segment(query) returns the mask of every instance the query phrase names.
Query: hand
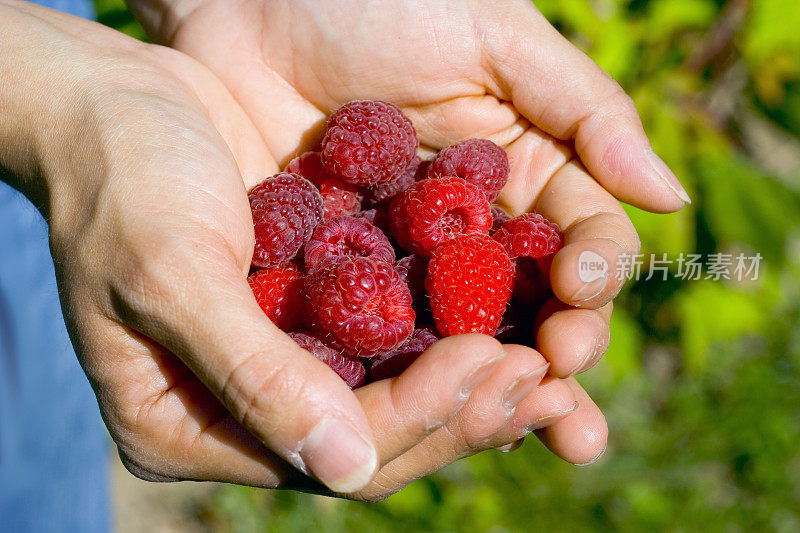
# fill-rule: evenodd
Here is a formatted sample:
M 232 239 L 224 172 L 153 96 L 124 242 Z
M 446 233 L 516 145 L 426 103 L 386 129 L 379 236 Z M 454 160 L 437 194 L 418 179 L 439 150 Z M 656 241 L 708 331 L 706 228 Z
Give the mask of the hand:
M 620 255 L 638 253 L 638 237 L 616 198 L 655 212 L 680 209 L 689 198 L 670 170 L 652 153 L 632 101 L 611 78 L 553 29 L 528 1 L 485 2 L 375 1 L 366 10 L 362 1 L 334 2 L 255 0 L 234 2 L 217 0 L 128 0 L 153 38 L 190 54 L 213 70 L 241 103 L 281 165 L 296 154 L 314 147 L 320 138 L 326 115 L 343 103 L 355 98 L 381 98 L 399 104 L 416 125 L 424 148 L 435 150 L 465 137 L 488 137 L 505 146 L 512 163 L 512 175 L 499 200 L 515 214 L 534 209 L 559 223 L 566 231 L 566 246 L 555 258 L 551 280 L 556 297 L 540 312 L 537 345 L 550 363 L 550 374 L 564 379 L 592 367 L 608 347 L 611 301 L 623 283 L 614 275 Z M 566 458 L 580 464 L 594 458 L 605 445 L 605 421 L 582 390 L 578 392 L 594 414 L 578 424 L 587 435 L 603 435 Z M 602 256 L 608 265 L 607 275 L 587 284 L 578 275 L 578 257 L 587 250 Z M 548 444 L 569 442 L 541 431 Z
M 154 480 L 215 480 L 269 487 L 308 487 L 308 481 L 293 466 L 323 481 L 332 490 L 374 500 L 390 493 L 371 479 L 380 465 L 383 478 L 393 472 L 399 483 L 419 476 L 481 446 L 510 442 L 528 428 L 559 419 L 576 401 L 570 388 L 547 385 L 545 360 L 530 348 L 504 348 L 490 337 L 470 335 L 447 339 L 434 346 L 400 378 L 379 382 L 352 393 L 334 373 L 272 325 L 254 302 L 246 280 L 254 238 L 245 185 L 277 171 L 275 160 L 238 104 L 206 69 L 176 51 L 136 42 L 101 26 L 21 2 L 0 0 L 0 101 L 4 111 L 0 123 L 0 175 L 27 193 L 47 217 L 64 313 L 78 356 L 95 390 L 103 417 L 127 467 L 139 477 Z M 478 439 L 470 417 L 469 433 L 457 430 L 464 416 L 485 404 L 503 412 L 480 430 L 496 440 Z M 470 440 L 448 448 L 442 446 L 442 434 Z M 507 421 L 506 434 L 492 436 Z

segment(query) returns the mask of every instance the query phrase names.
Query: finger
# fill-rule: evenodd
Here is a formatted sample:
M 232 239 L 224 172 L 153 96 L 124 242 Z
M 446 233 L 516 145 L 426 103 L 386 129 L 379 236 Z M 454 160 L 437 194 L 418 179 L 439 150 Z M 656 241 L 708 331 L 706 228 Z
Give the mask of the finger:
M 475 389 L 491 376 L 501 364 L 506 354 L 501 344 L 487 335 L 468 334 L 448 337 L 437 342 L 427 350 L 406 370 L 399 377 L 379 381 L 358 389 L 356 394 L 369 418 L 378 446 L 380 463 L 384 464 L 416 445 L 428 435 L 444 425 L 464 404 Z
M 588 57 L 553 28 L 531 3 L 520 3 L 508 8 L 509 13 L 498 12 L 478 20 L 487 24 L 502 16 L 505 35 L 514 37 L 482 40 L 491 90 L 502 100 L 510 100 L 530 122 L 559 139 L 574 141 L 578 154 L 593 176 L 608 190 L 620 200 L 652 211 L 667 212 L 678 210 L 690 200 L 677 178 L 652 150 L 633 102 L 619 85 Z
M 567 378 L 587 370 L 596 364 L 608 348 L 610 337 L 609 323 L 613 304 L 609 303 L 597 310 L 575 308 L 567 305 L 555 298 L 551 298 L 544 305 L 537 316 L 536 339 L 536 347 L 551 364 L 549 374 L 561 378 Z
M 565 246 L 555 255 L 551 269 L 551 285 L 554 293 L 561 301 L 573 306 L 596 309 L 605 305 L 619 292 L 626 278 L 624 274 L 625 258 L 638 253 L 640 246 L 638 235 L 621 205 L 606 191 L 599 186 L 578 162 L 572 161 L 560 169 L 549 181 L 539 196 L 535 207 L 536 211 L 559 225 L 564 230 Z M 574 198 L 580 198 L 581 202 L 575 202 Z
M 437 470 L 461 458 L 481 450 L 506 445 L 522 438 L 533 429 L 556 420 L 574 408 L 575 399 L 571 389 L 564 382 L 548 377 L 541 378 L 542 369 L 546 367 L 546 362 L 535 350 L 519 345 L 505 345 L 507 355 L 493 375 L 477 388 L 463 408 L 447 423 L 416 446 L 383 467 L 370 485 L 353 496 L 369 500 L 381 499 L 401 489 L 412 481 Z M 516 406 L 510 406 L 508 399 L 514 396 L 511 403 L 517 402 Z
M 301 471 L 314 476 L 336 492 L 348 492 L 364 486 L 378 469 L 377 453 L 369 424 L 359 402 L 343 381 L 323 363 L 301 348 L 272 324 L 256 303 L 237 262 L 225 248 L 209 237 L 199 253 L 194 247 L 187 251 L 183 242 L 162 243 L 156 234 L 152 241 L 174 252 L 160 264 L 147 267 L 144 274 L 133 275 L 134 287 L 124 286 L 116 290 L 123 293 L 115 309 L 122 319 L 178 356 L 222 402 L 240 423 L 271 449 Z M 186 265 L 192 265 L 192 272 L 186 272 Z
M 550 425 L 536 431 L 536 435 L 553 453 L 565 460 L 576 465 L 588 465 L 594 463 L 604 454 L 607 445 L 608 429 L 605 417 L 583 388 L 572 378 L 565 380 L 577 399 L 577 409 L 566 417 Z

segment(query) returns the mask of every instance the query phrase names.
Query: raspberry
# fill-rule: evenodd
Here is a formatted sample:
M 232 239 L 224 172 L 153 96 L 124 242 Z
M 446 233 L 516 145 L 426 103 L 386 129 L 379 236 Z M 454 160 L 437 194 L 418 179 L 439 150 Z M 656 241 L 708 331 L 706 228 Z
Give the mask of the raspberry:
M 353 185 L 370 186 L 388 182 L 398 176 L 407 168 L 415 154 L 418 146 L 418 137 L 412 124 L 395 105 L 377 100 L 362 100 L 349 102 L 334 112 L 328 120 L 327 131 L 323 139 L 321 158 L 323 166 L 342 180 Z
M 523 257 L 530 257 L 536 259 L 554 255 L 563 245 L 563 235 L 559 226 L 536 213 L 527 213 L 504 222 L 499 230 L 493 234 L 493 238 L 502 244 L 511 258 Z
M 296 174 L 288 173 L 280 173 L 256 185 L 249 194 L 249 198 L 255 231 L 255 244 L 252 264 L 257 267 L 266 267 L 282 265 L 292 260 L 311 235 L 323 216 L 323 201 L 319 192 L 312 183 Z
M 392 233 L 400 245 L 410 252 L 429 257 L 437 246 L 461 234 L 476 233 L 487 233 L 492 224 L 491 206 L 479 188 L 458 177 L 444 177 L 437 179 L 426 179 L 415 184 L 393 200 L 390 210 L 390 225 Z
M 290 264 L 283 267 L 274 267 L 257 271 L 248 277 L 248 282 L 260 307 L 274 324 L 284 331 L 290 331 L 299 327 L 302 322 L 302 315 L 303 301 L 302 297 L 303 283 L 303 275 L 296 266 Z
M 550 266 L 555 253 L 563 247 L 564 239 L 559 226 L 536 213 L 528 213 L 507 221 L 493 234 L 493 238 L 502 244 L 509 255 L 514 259 L 516 272 L 513 293 L 514 301 L 524 305 L 529 305 L 542 300 L 549 294 L 550 287 L 549 280 Z
M 446 176 L 457 176 L 478 187 L 483 191 L 488 201 L 493 201 L 507 181 L 510 169 L 508 158 L 504 150 L 489 140 L 483 139 L 467 139 L 450 146 L 441 151 L 436 157 L 428 169 L 427 177 L 432 178 Z
M 324 219 L 329 219 L 335 216 L 352 214 L 360 210 L 364 194 L 358 187 L 344 182 L 327 171 L 322 166 L 319 152 L 307 152 L 292 160 L 287 166 L 285 171 L 299 174 L 317 186 L 324 200 Z
M 404 371 L 427 349 L 439 339 L 433 327 L 422 327 L 414 330 L 410 337 L 396 349 L 376 357 L 368 361 L 370 378 L 371 382 L 398 376 Z
M 398 194 L 404 191 L 417 181 L 417 173 L 422 161 L 419 157 L 415 156 L 404 172 L 391 181 L 373 186 L 370 194 L 366 201 L 367 206 L 378 206 L 384 203 L 387 203 Z
M 364 256 L 392 263 L 395 257 L 394 249 L 388 239 L 381 230 L 365 219 L 345 216 L 337 216 L 323 223 L 316 228 L 311 238 L 305 246 L 304 253 L 305 265 L 307 269 L 312 269 L 325 258 L 343 256 L 355 257 Z
M 289 333 L 289 335 L 300 347 L 308 351 L 313 355 L 326 364 L 340 376 L 348 385 L 351 389 L 359 386 L 364 383 L 366 371 L 364 366 L 358 358 L 348 357 L 338 352 L 332 348 L 326 345 L 318 338 L 312 335 L 305 333 Z
M 504 223 L 512 218 L 506 211 L 501 208 L 496 206 L 492 206 L 491 209 L 493 220 L 492 229 L 491 227 L 490 234 L 493 235 Z
M 426 285 L 430 298 L 434 319 L 440 334 L 444 336 L 466 333 L 481 333 L 494 336 L 510 298 L 514 271 L 512 262 L 501 245 L 487 235 L 469 234 L 457 237 L 439 246 L 435 251 L 429 264 Z
M 401 344 L 413 331 L 415 316 L 408 287 L 404 284 L 390 263 L 366 257 L 331 257 L 324 260 L 311 270 L 305 281 L 306 300 L 305 315 L 308 326 L 327 343 L 346 354 L 367 357 L 392 350 Z
M 416 302 L 426 296 L 424 283 L 427 274 L 428 260 L 416 254 L 412 254 L 400 259 L 395 262 L 395 269 L 398 273 L 402 281 L 408 285 L 412 300 Z

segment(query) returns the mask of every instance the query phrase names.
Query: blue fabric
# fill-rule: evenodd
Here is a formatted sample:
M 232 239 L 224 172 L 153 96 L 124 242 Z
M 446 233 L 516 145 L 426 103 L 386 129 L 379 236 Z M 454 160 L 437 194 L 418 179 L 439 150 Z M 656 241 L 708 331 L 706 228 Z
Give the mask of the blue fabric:
M 71 347 L 61 313 L 52 261 L 49 254 L 46 225 L 37 211 L 16 191 L 0 182 L 0 532 L 107 532 L 110 528 L 109 505 L 108 441 L 93 394 Z M 93 5 L 87 1 L 51 0 L 37 3 L 83 17 L 94 17 Z

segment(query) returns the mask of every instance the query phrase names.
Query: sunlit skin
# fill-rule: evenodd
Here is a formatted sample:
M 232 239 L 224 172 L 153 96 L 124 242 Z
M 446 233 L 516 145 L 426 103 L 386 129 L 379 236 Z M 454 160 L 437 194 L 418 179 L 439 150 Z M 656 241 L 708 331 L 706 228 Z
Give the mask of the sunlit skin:
M 581 250 L 592 249 L 612 261 L 620 251 L 636 251 L 639 240 L 619 204 L 599 183 L 622 199 L 664 212 L 683 204 L 663 182 L 619 179 L 609 156 L 608 130 L 645 138 L 628 98 L 592 63 L 554 33 L 526 2 L 495 4 L 493 15 L 466 1 L 442 19 L 443 3 L 377 3 L 366 11 L 354 3 L 311 3 L 211 2 L 202 6 L 182 4 L 160 29 L 146 20 L 157 13 L 134 4 L 152 32 L 200 61 L 164 47 L 139 43 L 98 25 L 11 0 L 0 0 L 0 73 L 14 72 L 2 95 L 12 114 L 0 127 L 4 138 L 36 140 L 35 159 L 21 143 L 0 147 L 0 160 L 14 180 L 47 213 L 64 310 L 79 357 L 97 394 L 103 416 L 127 466 L 140 477 L 156 480 L 195 479 L 325 491 L 288 464 L 330 474 L 333 458 L 305 454 L 309 432 L 328 413 L 356 428 L 378 460 L 358 483 L 331 479 L 327 486 L 352 488 L 345 497 L 372 500 L 384 498 L 417 478 L 482 449 L 512 446 L 532 428 L 555 453 L 573 463 L 590 462 L 605 449 L 607 430 L 602 414 L 571 376 L 594 365 L 609 343 L 610 300 L 620 288 L 613 276 L 588 294 L 574 267 Z M 490 137 L 506 147 L 512 163 L 512 178 L 499 200 L 515 213 L 534 208 L 566 229 L 566 245 L 553 262 L 554 294 L 580 310 L 553 299 L 539 315 L 538 351 L 473 334 L 439 341 L 400 377 L 350 392 L 337 376 L 271 324 L 255 303 L 246 281 L 254 235 L 245 191 L 317 141 L 326 113 L 353 98 L 381 98 L 399 103 L 417 126 L 424 147 L 435 149 L 466 136 Z M 571 138 L 592 177 L 573 156 Z M 570 66 L 569 88 L 558 73 Z M 523 387 L 509 394 L 510 387 L 527 375 Z M 16 71 L 23 62 L 43 68 Z M 63 50 L 57 61 L 43 50 Z M 31 87 L 22 98 L 12 87 Z M 192 12 L 179 24 L 175 15 Z M 473 370 L 489 363 L 476 379 Z

